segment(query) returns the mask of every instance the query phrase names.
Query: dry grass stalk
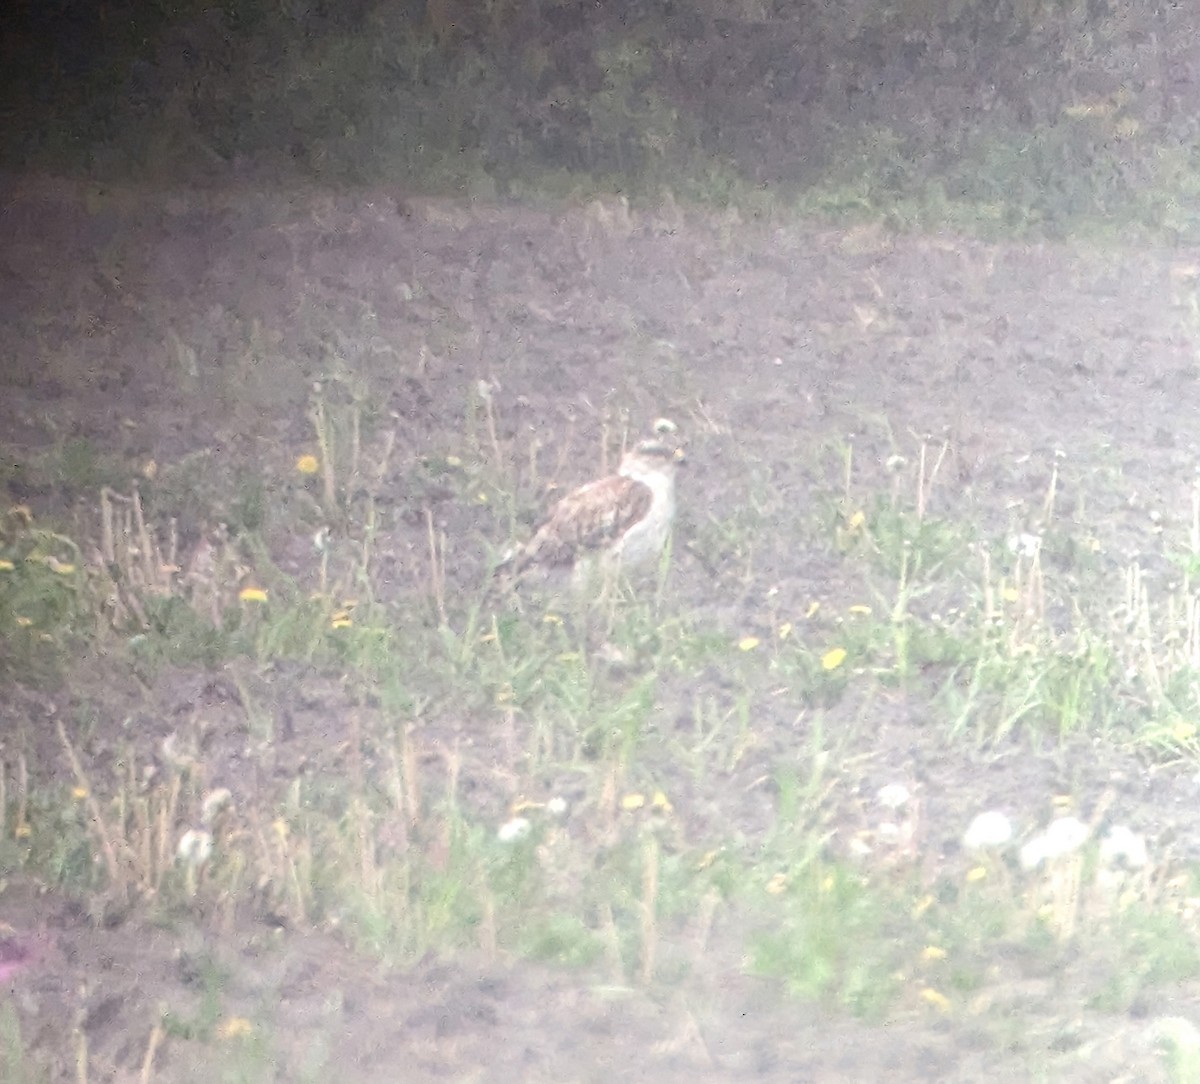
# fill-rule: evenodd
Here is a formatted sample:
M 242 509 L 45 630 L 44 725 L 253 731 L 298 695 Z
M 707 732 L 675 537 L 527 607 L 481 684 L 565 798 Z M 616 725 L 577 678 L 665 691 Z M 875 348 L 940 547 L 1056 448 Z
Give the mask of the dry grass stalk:
M 439 621 L 443 625 L 448 624 L 446 605 L 446 539 L 445 532 L 436 532 L 431 511 L 427 508 L 425 514 L 430 565 L 430 582 L 432 595 Z
M 147 521 L 140 495 L 136 488 L 128 497 L 104 487 L 100 496 L 101 536 L 93 563 L 108 583 L 112 625 L 122 628 L 131 624 L 144 628 L 149 626 L 146 604 L 147 599 L 175 597 L 185 599 L 196 612 L 218 627 L 225 609 L 235 600 L 237 581 L 245 571 L 236 559 L 223 527 L 211 538 L 205 535 L 197 542 L 184 567 L 180 549 L 177 520 L 170 519 L 164 531 L 155 530 Z
M 645 841 L 642 886 L 642 922 L 641 957 L 639 977 L 643 985 L 649 985 L 653 979 L 658 953 L 659 931 L 657 924 L 657 911 L 660 871 L 660 855 L 659 842 L 653 834 L 648 834 Z
M 416 744 L 413 739 L 415 724 L 410 723 L 403 728 L 402 735 L 401 758 L 404 806 L 409 825 L 415 828 L 421 823 L 421 795 Z
M 18 801 L 14 831 L 20 835 L 29 831 L 28 811 L 29 791 L 29 783 L 28 764 L 24 754 L 19 754 L 17 762 L 17 771 Z
M 153 1027 L 150 1034 L 139 1074 L 139 1084 L 149 1084 L 153 1077 L 153 1070 L 156 1054 L 165 1036 L 164 1028 L 160 1024 Z
M 334 451 L 333 442 L 323 398 L 319 391 L 314 397 L 309 416 L 314 428 L 319 450 L 323 491 L 322 501 L 326 515 L 333 515 L 337 508 L 337 492 L 335 472 L 333 461 Z
M 85 798 L 92 819 L 93 831 L 101 847 L 107 872 L 113 886 L 124 890 L 128 888 L 123 867 L 116 852 L 115 837 L 109 826 L 103 811 L 95 796 L 89 780 L 60 720 L 56 725 L 59 738 L 79 787 Z

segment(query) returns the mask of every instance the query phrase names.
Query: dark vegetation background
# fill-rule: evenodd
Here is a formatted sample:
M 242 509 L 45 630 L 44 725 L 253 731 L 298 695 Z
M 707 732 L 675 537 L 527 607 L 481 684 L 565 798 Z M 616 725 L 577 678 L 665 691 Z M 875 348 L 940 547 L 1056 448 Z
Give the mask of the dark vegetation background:
M 957 222 L 995 230 L 1090 228 L 1146 229 L 1189 237 L 1195 233 L 1200 44 L 1190 5 L 1102 0 L 902 0 L 896 3 L 744 0 L 679 3 L 473 0 L 379 3 L 39 4 L 22 1 L 10 10 L 4 42 L 4 160 L 9 167 L 194 182 L 235 174 L 296 182 L 353 183 L 492 197 L 571 194 L 598 189 L 745 204 L 768 197 L 810 212 L 886 214 L 899 223 Z

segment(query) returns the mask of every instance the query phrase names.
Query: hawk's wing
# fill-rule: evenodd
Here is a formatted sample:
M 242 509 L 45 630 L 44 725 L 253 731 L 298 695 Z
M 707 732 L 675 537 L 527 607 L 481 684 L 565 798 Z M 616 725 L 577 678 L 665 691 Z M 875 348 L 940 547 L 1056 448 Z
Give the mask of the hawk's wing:
M 643 483 L 623 476 L 613 476 L 586 485 L 563 498 L 527 544 L 517 562 L 518 571 L 536 563 L 551 565 L 569 564 L 588 553 L 600 550 L 615 542 L 632 526 L 645 517 L 651 506 L 653 497 L 651 489 Z

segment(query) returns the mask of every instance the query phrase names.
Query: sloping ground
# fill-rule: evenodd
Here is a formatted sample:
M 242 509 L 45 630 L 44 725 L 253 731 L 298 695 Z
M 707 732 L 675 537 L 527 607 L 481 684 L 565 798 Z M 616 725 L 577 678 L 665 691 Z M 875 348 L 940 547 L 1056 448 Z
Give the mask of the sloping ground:
M 1169 540 L 1187 536 L 1195 487 L 1199 253 L 980 243 L 724 217 L 670 206 L 635 214 L 617 200 L 551 211 L 406 199 L 401 193 L 109 192 L 25 177 L 4 192 L 0 242 L 5 368 L 0 410 L 9 499 L 95 535 L 97 490 L 140 473 L 161 514 L 176 514 L 185 549 L 233 508 L 247 469 L 290 514 L 273 518 L 266 542 L 277 565 L 300 580 L 314 576 L 313 515 L 293 491 L 294 459 L 313 444 L 308 409 L 313 379 L 344 378 L 363 398 L 370 447 L 395 434 L 383 477 L 375 588 L 384 601 L 404 600 L 428 575 L 426 509 L 447 539 L 446 592 L 452 610 L 477 592 L 488 558 L 526 524 L 473 497 L 487 470 L 454 487 L 427 473 L 427 462 L 496 451 L 526 490 L 589 478 L 606 442 L 661 415 L 678 422 L 690 455 L 669 604 L 724 637 L 771 636 L 779 619 L 800 623 L 814 599 L 831 609 L 865 601 L 861 571 L 830 543 L 849 472 L 852 498 L 894 490 L 897 454 L 915 464 L 922 442 L 947 449 L 928 512 L 995 538 L 1046 525 L 1045 498 L 1057 468 L 1055 516 L 1065 532 L 1095 541 L 1085 571 L 1119 598 L 1126 565 L 1138 560 L 1155 590 L 1174 577 Z M 206 996 L 219 986 L 223 1013 L 263 1023 L 262 1079 L 315 1080 L 332 1065 L 343 1080 L 522 1079 L 989 1080 L 1045 1072 L 1055 1080 L 1168 1079 L 1157 1052 L 1170 1016 L 1187 1015 L 1195 987 L 1165 987 L 1124 1013 L 1101 1013 L 1079 994 L 1090 961 L 1073 959 L 1060 975 L 1011 959 L 986 992 L 952 1016 L 907 1000 L 878 1026 L 822 1013 L 742 974 L 740 919 L 722 915 L 694 946 L 693 981 L 633 991 L 599 971 L 553 971 L 517 960 L 463 956 L 391 972 L 330 936 L 240 908 L 166 917 L 88 907 L 14 877 L 0 893 L 3 920 L 33 946 L 9 999 L 26 1044 L 69 1080 L 82 1034 L 95 1067 L 135 1078 L 165 1003 L 176 1025 L 154 1050 L 155 1080 L 214 1079 Z M 350 698 L 333 674 L 280 666 L 238 681 L 190 665 L 147 673 L 91 658 L 36 694 L 13 686 L 2 696 L 8 778 L 23 754 L 36 773 L 60 772 L 53 725 L 63 720 L 102 777 L 128 741 L 153 762 L 166 738 L 192 727 L 200 734 L 207 781 L 272 804 L 294 776 L 346 772 L 345 730 L 379 708 Z M 880 785 L 904 777 L 922 796 L 919 848 L 927 875 L 956 862 L 960 833 L 973 812 L 997 804 L 1035 821 L 1063 791 L 1192 859 L 1200 850 L 1194 769 L 1158 766 L 1116 741 L 1015 739 L 987 749 L 945 739 L 920 698 L 897 691 L 883 697 L 845 695 L 822 718 L 852 735 L 839 751 L 828 821 L 837 847 L 864 821 L 864 804 Z M 688 840 L 705 840 L 722 823 L 750 836 L 771 816 L 777 796 L 757 782 L 808 745 L 813 721 L 788 700 L 765 695 L 754 706 L 755 742 L 727 773 L 679 780 L 672 797 Z M 418 736 L 428 754 L 460 746 L 469 805 L 497 824 L 511 799 L 494 715 L 429 719 Z M 663 689 L 660 725 L 680 727 L 699 691 L 723 688 L 713 668 Z M 265 750 L 244 741 L 264 703 L 289 724 Z M 48 481 L 33 464 L 68 447 L 88 449 L 82 466 Z M 1052 573 L 1071 581 L 1080 565 L 1046 558 Z M 480 400 L 489 399 L 498 432 L 489 438 Z

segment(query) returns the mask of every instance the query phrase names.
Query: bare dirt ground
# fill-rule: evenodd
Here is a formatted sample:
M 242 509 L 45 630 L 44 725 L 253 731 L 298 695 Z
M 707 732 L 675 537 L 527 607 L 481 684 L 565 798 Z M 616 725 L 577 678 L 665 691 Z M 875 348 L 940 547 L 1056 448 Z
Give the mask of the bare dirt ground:
M 420 482 L 419 463 L 461 449 L 473 389 L 490 381 L 504 445 L 519 452 L 536 440 L 564 482 L 592 475 L 605 422 L 673 417 L 689 444 L 672 600 L 732 635 L 762 633 L 769 613 L 802 614 L 813 599 L 858 602 L 857 588 L 827 543 L 829 515 L 843 482 L 838 448 L 853 445 L 855 487 L 887 491 L 889 455 L 914 456 L 923 437 L 949 441 L 953 459 L 933 497 L 938 515 L 967 518 L 995 537 L 1035 519 L 1057 463 L 1062 514 L 1098 537 L 1098 559 L 1118 571 L 1136 557 L 1157 577 L 1170 571 L 1147 523 L 1187 524 L 1198 456 L 1200 330 L 1190 309 L 1200 253 L 984 243 L 740 219 L 670 207 L 632 214 L 618 200 L 556 211 L 406 199 L 402 193 L 128 192 L 11 177 L 0 194 L 0 318 L 5 334 L 0 413 L 10 501 L 90 523 L 95 493 L 45 489 L 21 468 L 27 457 L 80 438 L 132 471 L 208 456 L 218 479 L 251 464 L 282 487 L 312 436 L 305 414 L 312 379 L 336 370 L 354 372 L 378 394 L 377 416 L 397 433 L 384 567 L 398 589 L 424 576 L 425 507 L 448 534 L 450 592 L 474 590 L 490 553 L 509 541 L 488 511 Z M 220 972 L 227 1008 L 272 1024 L 260 1079 L 304 1081 L 331 1064 L 346 1083 L 386 1080 L 1027 1080 L 1032 1065 L 1060 1080 L 1167 1079 L 1155 1056 L 1155 1020 L 1197 1009 L 1197 990 L 1181 989 L 1119 1017 L 1080 1005 L 1069 974 L 1024 974 L 1015 959 L 1002 997 L 952 1021 L 913 1003 L 877 1025 L 822 1013 L 743 973 L 733 930 L 716 929 L 709 956 L 683 988 L 617 989 L 599 976 L 504 960 L 431 961 L 391 971 L 334 939 L 249 916 L 220 931 L 191 919 L 154 927 L 136 913 L 94 919 L 79 903 L 13 877 L 0 883 L 2 921 L 35 937 L 35 961 L 8 981 L 26 1045 L 69 1080 L 79 1037 L 114 1080 L 134 1080 L 163 1004 L 181 1019 L 203 1016 L 208 973 Z M 981 808 L 1039 809 L 1065 791 L 1087 808 L 1112 792 L 1119 818 L 1191 858 L 1200 853 L 1194 775 L 1079 743 L 978 754 L 924 727 L 919 706 L 896 699 L 844 708 L 878 715 L 846 804 L 898 776 L 915 781 L 924 799 L 925 851 L 951 857 L 967 816 Z M 150 752 L 180 718 L 208 717 L 213 781 L 275 790 L 294 768 L 336 771 L 341 692 L 327 675 L 294 673 L 270 687 L 292 724 L 263 779 L 236 752 L 248 709 L 219 675 L 169 669 L 147 685 L 92 658 L 52 689 L 4 691 L 3 734 L 43 735 L 46 761 L 56 758 L 52 720 L 87 721 L 87 750 L 98 757 L 134 732 Z M 711 792 L 673 796 L 698 833 L 721 820 L 753 825 L 769 797 L 747 786 L 789 743 L 802 744 L 794 715 L 764 711 L 756 753 Z M 756 512 L 751 549 L 707 568 L 688 545 L 751 500 Z M 160 1051 L 155 1080 L 223 1080 L 208 1048 L 176 1035 Z M 473 740 L 478 806 L 504 816 L 487 767 L 493 738 L 471 720 L 433 721 Z M 307 536 L 269 538 L 275 561 L 298 576 L 313 559 Z

